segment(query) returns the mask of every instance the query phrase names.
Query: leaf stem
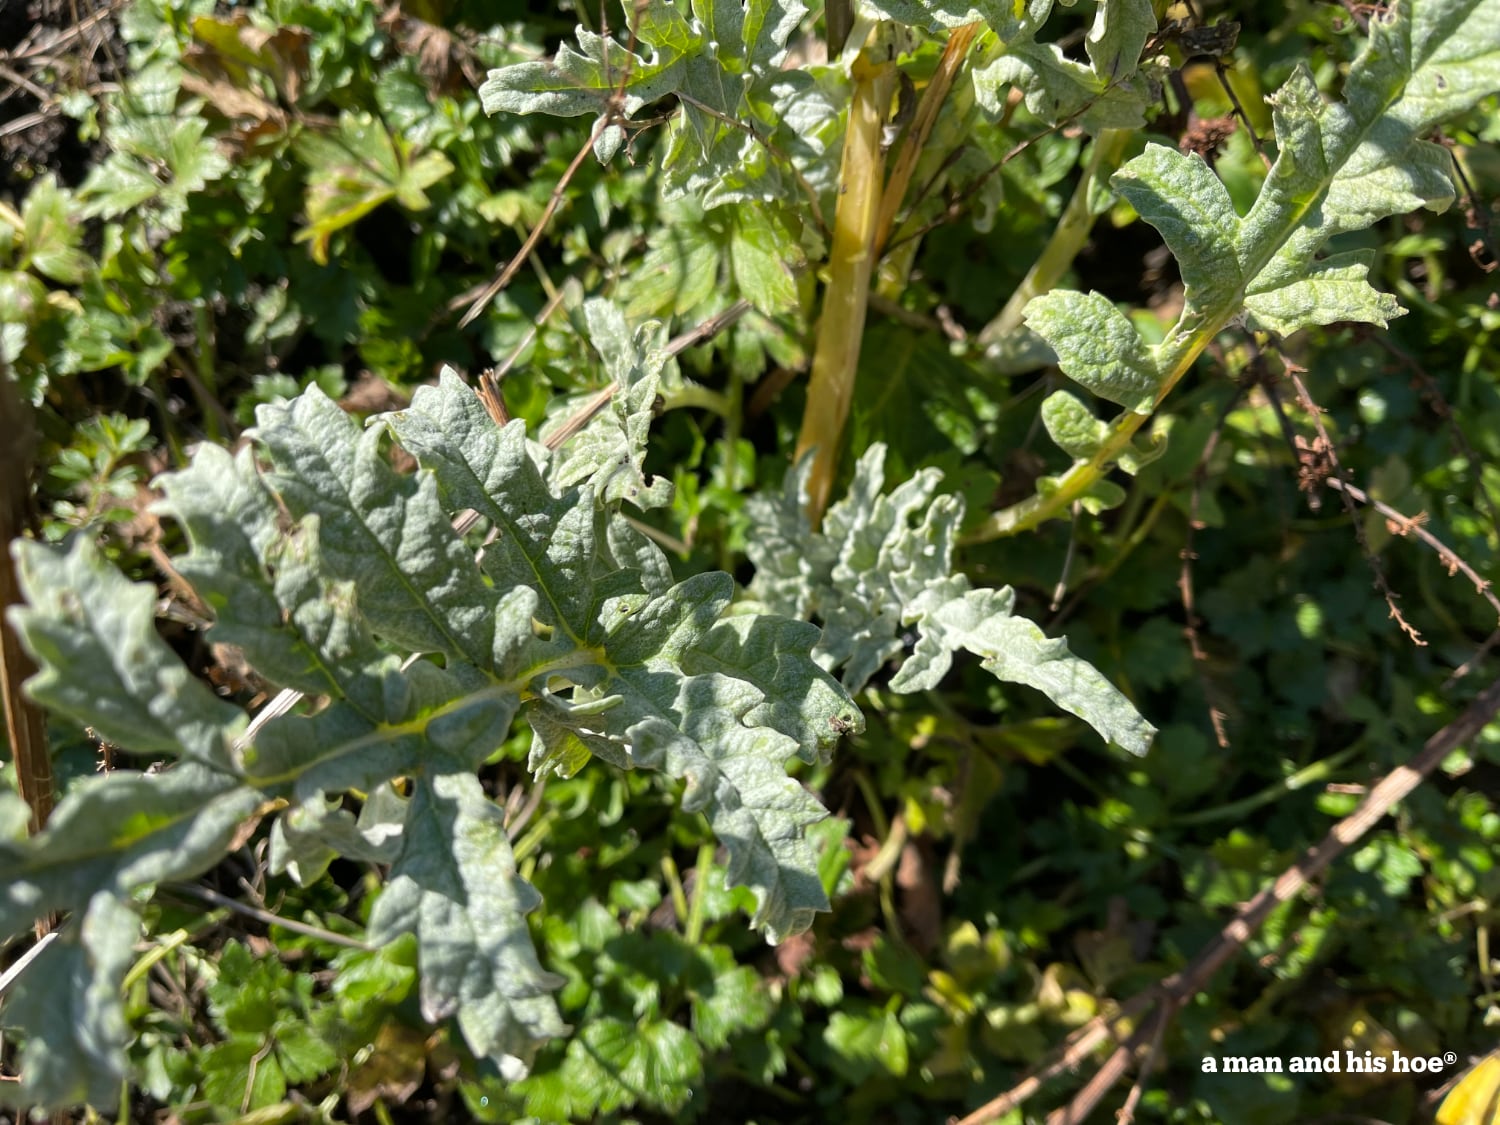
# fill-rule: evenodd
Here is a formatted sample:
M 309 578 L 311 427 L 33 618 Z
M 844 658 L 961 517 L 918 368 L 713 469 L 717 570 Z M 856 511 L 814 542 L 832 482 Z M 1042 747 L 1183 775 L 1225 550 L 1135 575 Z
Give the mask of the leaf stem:
M 691 901 L 689 906 L 684 936 L 688 942 L 695 945 L 701 941 L 705 916 L 707 884 L 712 872 L 715 849 L 711 843 L 702 843 L 699 848 L 695 864 L 695 876 Z
M 1239 818 L 1289 794 L 1326 779 L 1363 749 L 1367 739 L 1361 737 L 1348 747 L 1326 758 L 1320 759 L 1250 796 L 1210 808 L 1173 815 L 1174 826 L 1186 826 Z
M 512 844 L 512 852 L 518 864 L 537 849 L 550 832 L 552 825 L 558 816 L 555 810 L 546 810 L 537 820 L 520 838 Z
M 1028 531 L 1051 519 L 1064 516 L 1074 503 L 1113 467 L 1130 446 L 1135 433 L 1152 415 L 1127 410 L 1112 420 L 1100 446 L 1088 460 L 1075 463 L 1059 480 L 1056 489 L 1044 496 L 1035 495 L 995 513 L 960 539 L 961 545 L 972 545 Z M 1233 311 L 1225 311 L 1222 316 L 1194 316 L 1189 326 L 1187 317 L 1159 348 L 1162 378 L 1154 398 L 1153 411 L 1175 387 L 1215 335 L 1231 317 Z
M 948 94 L 961 70 L 973 40 L 984 25 L 978 21 L 955 28 L 951 33 L 933 76 L 923 93 L 911 125 L 905 135 L 883 192 L 878 216 L 875 250 L 878 255 L 890 238 L 895 218 Z
M 660 865 L 676 917 L 686 926 L 689 913 L 689 905 L 678 866 L 670 852 L 665 852 L 661 858 Z
M 728 419 L 732 416 L 733 410 L 730 398 L 727 394 L 701 385 L 685 381 L 681 387 L 668 393 L 665 397 L 664 411 L 687 408 L 699 408 L 708 410 L 722 418 Z
M 1091 204 L 1098 180 L 1109 176 L 1119 164 L 1131 135 L 1127 130 L 1110 129 L 1102 131 L 1093 143 L 1081 177 L 1046 246 L 1000 313 L 981 330 L 977 340 L 986 353 L 1001 347 L 1003 341 L 1020 329 L 1025 307 L 1035 297 L 1051 290 L 1058 284 L 1088 241 L 1097 216 Z

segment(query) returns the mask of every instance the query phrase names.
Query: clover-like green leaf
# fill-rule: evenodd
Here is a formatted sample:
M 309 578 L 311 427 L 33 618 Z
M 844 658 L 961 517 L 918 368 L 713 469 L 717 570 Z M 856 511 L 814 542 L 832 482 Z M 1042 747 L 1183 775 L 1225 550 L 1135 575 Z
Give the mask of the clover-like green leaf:
M 380 120 L 369 114 L 346 112 L 340 116 L 337 132 L 306 131 L 298 136 L 294 149 L 308 168 L 306 211 L 308 225 L 296 236 L 298 241 L 310 241 L 313 260 L 326 266 L 331 236 L 391 199 L 408 210 L 423 210 L 430 204 L 424 190 L 453 172 L 454 166 L 441 152 L 416 153 L 414 144 L 391 134 Z
M 22 206 L 22 268 L 30 267 L 52 280 L 66 284 L 80 283 L 90 270 L 92 260 L 80 245 L 84 231 L 77 219 L 78 207 L 72 196 L 57 185 L 55 177 L 49 174 L 34 183 Z

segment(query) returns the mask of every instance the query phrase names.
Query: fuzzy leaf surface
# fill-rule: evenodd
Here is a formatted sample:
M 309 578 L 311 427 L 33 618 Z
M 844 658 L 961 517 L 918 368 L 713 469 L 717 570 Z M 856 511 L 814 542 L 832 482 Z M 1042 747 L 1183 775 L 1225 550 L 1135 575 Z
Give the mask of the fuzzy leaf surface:
M 175 565 L 215 614 L 215 640 L 240 647 L 251 666 L 275 683 L 311 694 L 341 695 L 371 716 L 382 710 L 382 682 L 399 661 L 376 644 L 361 616 L 353 582 L 332 580 L 320 556 L 319 518 L 310 515 L 286 531 L 275 496 L 254 465 L 253 452 L 248 448 L 233 456 L 217 446 L 205 445 L 186 469 L 158 478 L 165 497 L 154 509 L 177 520 L 187 532 L 190 549 Z
M 19 538 L 12 544 L 19 580 L 30 605 L 12 610 L 11 620 L 41 669 L 29 682 L 29 692 L 39 703 L 98 731 L 106 740 L 140 754 L 184 757 L 221 765 L 228 764 L 230 743 L 244 725 L 244 716 L 194 677 L 154 630 L 155 589 L 143 583 L 132 584 L 107 562 L 87 536 L 77 536 L 66 551 Z
M 7 1025 L 25 1028 L 28 1036 L 17 1060 L 27 1080 L 24 1087 L 12 1082 L 0 1083 L 0 1104 L 24 1108 L 28 1103 L 109 1105 L 118 1103 L 126 1074 L 124 1050 L 130 1036 L 119 988 L 133 957 L 141 919 L 130 906 L 105 891 L 91 897 L 82 912 L 7 991 L 5 1013 Z
M 677 95 L 682 111 L 671 127 L 662 166 L 667 173 L 669 191 L 682 192 L 704 188 L 749 166 L 759 166 L 763 175 L 771 172 L 763 145 L 740 124 L 756 120 L 755 104 L 770 102 L 770 86 L 779 76 L 787 41 L 807 11 L 799 0 L 691 0 L 689 15 L 669 0 L 648 0 L 642 6 L 626 2 L 619 27 L 630 28 L 634 52 L 621 40 L 578 28 L 577 47 L 564 43 L 551 61 L 519 63 L 490 71 L 479 92 L 487 113 L 547 113 L 557 116 L 604 115 L 616 105 L 626 118 L 666 96 Z M 773 198 L 780 183 L 767 184 L 763 193 Z
M 189 545 L 179 568 L 218 619 L 208 639 L 232 639 L 267 678 L 326 698 L 308 714 L 284 711 L 247 733 L 245 716 L 197 682 L 155 634 L 152 590 L 126 582 L 84 538 L 67 551 L 22 543 L 17 555 L 30 604 L 14 616 L 41 669 L 33 684 L 40 699 L 132 750 L 186 759 L 155 775 L 124 770 L 74 786 L 41 836 L 0 841 L 0 929 L 14 934 L 48 911 L 114 911 L 163 880 L 192 877 L 216 863 L 255 816 L 290 805 L 272 829 L 275 866 L 311 879 L 336 855 L 392 864 L 392 883 L 376 903 L 370 930 L 377 941 L 415 933 L 424 1010 L 431 1019 L 454 1017 L 473 1050 L 519 1076 L 542 1041 L 565 1031 L 524 920 L 538 897 L 516 874 L 499 814 L 474 773 L 507 739 L 515 715 L 538 716 L 539 771 L 559 768 L 550 754 L 562 737 L 574 770 L 596 752 L 623 767 L 656 769 L 684 786 L 684 807 L 703 811 L 730 851 L 729 876 L 756 893 L 755 923 L 774 939 L 806 928 L 827 902 L 804 828 L 827 814 L 784 770 L 791 757 L 814 761 L 861 720 L 848 695 L 811 658 L 818 630 L 780 617 L 724 618 L 734 581 L 718 572 L 675 583 L 664 555 L 618 512 L 640 474 L 660 357 L 608 306 L 592 307 L 596 339 L 620 387 L 618 409 L 582 451 L 556 459 L 527 438 L 521 422 L 499 429 L 453 373 L 363 431 L 320 391 L 260 409 L 257 454 L 201 450 L 190 467 L 165 479 L 160 510 L 183 525 Z M 69 963 L 79 1006 L 66 1024 L 27 1019 L 28 1057 L 42 1084 L 16 1096 L 64 1101 L 82 1095 L 60 1075 L 115 1074 L 123 1041 L 105 998 L 117 992 L 118 965 L 91 947 Z M 492 526 L 480 563 L 453 529 L 453 514 L 472 508 Z M 422 466 L 406 476 L 390 468 L 388 437 L 395 436 Z M 82 1066 L 73 1027 L 106 1064 Z M 407 778 L 410 798 L 396 797 L 390 782 Z
M 603 482 L 598 498 L 603 504 L 627 499 L 644 511 L 671 502 L 671 483 L 661 477 L 648 482 L 643 469 L 648 435 L 666 356 L 660 346 L 657 324 L 646 324 L 632 332 L 618 308 L 608 301 L 594 299 L 585 303 L 584 314 L 591 341 L 616 389 L 608 406 L 570 442 L 553 467 L 552 480 L 567 487 L 598 475 Z
M 1068 290 L 1056 290 L 1034 299 L 1027 307 L 1026 323 L 1051 345 L 1065 374 L 1092 392 L 1137 413 L 1149 413 L 1153 407 L 1160 382 L 1155 359 L 1128 318 L 1105 296 L 1096 292 L 1084 294 Z
M 1369 268 L 1374 258 L 1374 251 L 1354 251 L 1317 260 L 1309 264 L 1304 278 L 1266 291 L 1248 293 L 1243 304 L 1257 327 L 1285 336 L 1309 325 L 1353 321 L 1387 326 L 1389 321 L 1406 313 L 1393 296 L 1377 291 L 1367 280 Z
M 564 982 L 541 968 L 526 927 L 525 915 L 541 903 L 540 895 L 517 875 L 500 810 L 488 799 L 472 773 L 445 772 L 419 778 L 410 801 L 402 849 L 370 919 L 370 940 L 382 945 L 409 931 L 418 936 L 421 973 L 421 1004 L 424 1018 L 436 1022 L 454 1015 L 475 1053 L 521 1063 L 521 1073 L 542 1041 L 566 1032 L 550 993 Z
M 1450 158 L 1424 137 L 1438 122 L 1468 109 L 1500 85 L 1500 0 L 1409 0 L 1369 23 L 1369 39 L 1351 68 L 1339 102 L 1326 100 L 1305 64 L 1299 65 L 1272 100 L 1278 155 L 1255 203 L 1241 221 L 1236 217 L 1223 185 L 1201 161 L 1155 144 L 1119 170 L 1112 181 L 1148 222 L 1158 228 L 1182 266 L 1191 312 L 1234 315 L 1247 296 L 1257 297 L 1282 332 L 1335 319 L 1389 319 L 1391 306 L 1353 283 L 1364 280 L 1362 263 L 1343 254 L 1330 261 L 1339 285 L 1269 297 L 1276 290 L 1304 283 L 1329 238 L 1420 207 L 1444 210 L 1454 197 Z M 1303 316 L 1289 315 L 1302 298 L 1307 300 Z
M 1219 302 L 1240 291 L 1244 283 L 1237 246 L 1240 235 L 1240 220 L 1224 184 L 1201 158 L 1156 144 L 1148 144 L 1144 152 L 1117 171 L 1110 182 L 1163 237 L 1182 273 L 1186 299 L 1199 306 Z
M 864 13 L 877 19 L 890 20 L 931 31 L 945 30 L 982 20 L 1005 42 L 1012 43 L 1032 34 L 1045 22 L 1053 7 L 1053 0 L 981 0 L 977 3 L 969 3 L 964 0 L 862 0 L 859 6 Z
M 44 832 L 24 842 L 0 844 L 5 871 L 0 877 L 0 933 L 9 938 L 41 915 L 55 911 L 82 910 L 92 896 L 105 889 L 123 899 L 164 880 L 195 876 L 215 863 L 241 823 L 254 813 L 261 800 L 259 794 L 221 774 L 191 763 L 154 775 L 119 770 L 80 783 L 56 809 Z
M 1041 120 L 1054 124 L 1074 120 L 1091 135 L 1110 128 L 1141 128 L 1154 99 L 1149 73 L 1137 70 L 1135 58 L 1130 61 L 1129 69 L 1120 75 L 1110 75 L 1065 57 L 1056 44 L 1025 43 L 1015 47 L 973 75 L 978 103 L 993 118 L 1003 115 L 1009 90 L 1022 89 L 1027 109 Z
M 1244 313 L 1262 328 L 1285 335 L 1302 328 L 1345 320 L 1385 325 L 1397 312 L 1396 302 L 1368 285 L 1368 261 L 1355 252 L 1319 257 L 1330 239 L 1421 207 L 1444 211 L 1455 198 L 1450 155 L 1425 138 L 1442 120 L 1467 111 L 1500 86 L 1500 0 L 1409 0 L 1391 7 L 1369 22 L 1369 38 L 1350 69 L 1339 100 L 1326 99 L 1303 62 L 1271 98 L 1277 156 L 1254 203 L 1241 218 L 1220 179 L 1202 160 L 1153 143 L 1119 169 L 1110 182 L 1161 235 L 1179 263 L 1186 291 L 1184 312 L 1152 356 L 1164 388 L 1170 388 L 1219 330 Z M 1055 290 L 1028 305 L 1028 323 L 1049 340 L 1065 372 L 1087 385 L 1109 379 L 1113 371 L 1138 372 L 1137 349 L 1144 347 L 1115 326 L 1109 339 L 1126 349 L 1122 363 L 1081 337 L 1111 330 L 1108 313 L 1082 294 Z M 1095 494 L 1109 463 L 1098 453 L 1078 464 L 1058 483 L 987 521 L 1002 534 L 1063 514 L 1065 502 Z M 1140 423 L 1124 417 L 1112 423 L 1107 447 Z M 1151 410 L 1140 396 L 1135 407 Z
M 949 668 L 953 653 L 963 649 L 980 657 L 984 668 L 1003 681 L 1022 683 L 1041 691 L 1060 706 L 1088 722 L 1103 738 L 1137 754 L 1145 754 L 1156 732 L 1114 686 L 1091 665 L 1072 654 L 1064 638 L 1048 638 L 1035 623 L 1012 614 L 1014 595 L 1011 590 L 969 589 L 962 576 L 925 588 L 906 609 L 906 620 L 919 628 L 918 644 L 890 685 L 899 692 L 935 688 Z
M 981 657 L 983 667 L 1003 681 L 1027 684 L 1045 693 L 1059 706 L 1084 719 L 1105 738 L 1139 755 L 1147 750 L 1156 731 L 1096 669 L 1070 652 L 1064 639 L 1048 639 L 1034 623 L 1012 615 L 1013 593 L 1008 589 L 972 589 L 963 574 L 953 574 L 953 547 L 964 509 L 960 498 L 935 494 L 941 474 L 926 469 L 887 493 L 883 491 L 885 447 L 876 444 L 859 461 L 848 494 L 826 512 L 822 532 L 811 532 L 804 515 L 803 472 L 793 471 L 780 495 L 760 494 L 748 506 L 755 528 L 747 549 L 758 570 L 749 592 L 783 613 L 794 609 L 825 624 L 814 657 L 832 672 L 842 668 L 843 683 L 851 692 L 860 690 L 885 662 L 902 652 L 901 630 L 915 625 L 920 639 L 889 685 L 898 692 L 934 689 L 951 666 L 953 653 L 963 649 Z M 1079 443 L 1090 437 L 1080 430 Z

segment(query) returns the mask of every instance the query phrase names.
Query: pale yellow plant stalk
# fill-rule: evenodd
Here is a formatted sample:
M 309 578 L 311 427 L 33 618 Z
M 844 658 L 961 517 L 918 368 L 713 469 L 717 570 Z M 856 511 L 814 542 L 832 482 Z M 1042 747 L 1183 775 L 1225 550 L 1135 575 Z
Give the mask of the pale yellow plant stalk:
M 960 72 L 971 45 L 983 26 L 980 21 L 955 28 L 950 35 L 933 76 L 926 87 L 894 163 L 883 194 L 877 226 L 875 249 L 877 256 L 888 242 L 893 229 L 896 213 L 904 198 L 947 96 Z
M 804 417 L 795 455 L 798 460 L 812 450 L 813 461 L 809 478 L 809 517 L 818 527 L 831 495 L 843 432 L 851 404 L 875 258 L 874 246 L 883 193 L 884 169 L 881 140 L 897 77 L 894 61 L 888 57 L 875 58 L 867 48 L 855 60 L 851 69 L 854 84 L 845 143 L 826 287 Z

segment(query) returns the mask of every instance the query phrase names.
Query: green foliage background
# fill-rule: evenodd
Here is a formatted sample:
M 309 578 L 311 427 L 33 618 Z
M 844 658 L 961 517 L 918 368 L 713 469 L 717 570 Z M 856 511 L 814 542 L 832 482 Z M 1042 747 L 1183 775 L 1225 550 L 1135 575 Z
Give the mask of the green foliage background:
M 130 952 L 125 1007 L 135 1079 L 120 1103 L 136 1119 L 173 1105 L 185 1120 L 297 1119 L 921 1121 L 967 1112 L 1008 1087 L 1073 1028 L 1182 966 L 1227 919 L 1496 675 L 1492 652 L 1455 678 L 1496 626 L 1493 610 L 1441 558 L 1377 514 L 1299 489 L 1297 446 L 1315 427 L 1276 374 L 1282 358 L 1300 365 L 1351 482 L 1422 524 L 1488 580 L 1500 571 L 1500 327 L 1493 264 L 1500 116 L 1494 95 L 1445 129 L 1473 195 L 1441 215 L 1417 210 L 1340 236 L 1339 252 L 1374 251 L 1372 282 L 1408 310 L 1386 330 L 1335 322 L 1276 341 L 1234 325 L 1217 335 L 1157 417 L 1165 452 L 1071 518 L 957 552 L 964 582 L 1015 588 L 1017 609 L 1098 668 L 1159 731 L 1149 755 L 1130 759 L 1030 690 L 998 683 L 964 653 L 938 689 L 901 695 L 876 658 L 861 733 L 797 775 L 835 815 L 809 829 L 832 908 L 807 934 L 772 950 L 745 923 L 755 904 L 731 887 L 712 831 L 660 777 L 603 765 L 548 782 L 512 847 L 545 904 L 528 922 L 571 1034 L 545 1045 L 523 1080 L 469 1054 L 454 1022 L 426 1022 L 412 941 L 353 949 L 382 893 L 376 863 L 341 860 L 307 888 L 267 871 L 264 830 L 196 885 L 169 886 L 146 906 L 152 940 Z M 671 505 L 641 515 L 681 581 L 720 568 L 780 612 L 763 525 L 782 492 L 803 403 L 799 372 L 807 366 L 848 81 L 829 71 L 785 94 L 800 127 L 774 139 L 805 181 L 699 110 L 704 152 L 666 151 L 660 127 L 629 131 L 610 164 L 584 159 L 528 264 L 470 327 L 458 315 L 537 223 L 594 120 L 485 113 L 476 87 L 487 70 L 549 57 L 599 12 L 514 4 L 261 1 L 222 12 L 204 0 L 138 0 L 118 18 L 119 89 L 95 94 L 48 72 L 90 155 L 85 168 L 13 165 L 0 227 L 0 351 L 42 434 L 41 538 L 92 537 L 130 576 L 158 583 L 169 606 L 157 630 L 237 704 L 263 691 L 200 638 L 204 619 L 160 564 L 183 530 L 148 518 L 138 489 L 199 441 L 234 442 L 264 406 L 316 387 L 362 415 L 399 405 L 446 363 L 471 373 L 517 352 L 504 396 L 533 432 L 564 417 L 608 377 L 592 351 L 586 295 L 681 332 L 747 299 L 752 311 L 668 368 L 644 470 L 676 485 Z M 1500 886 L 1500 724 L 1491 724 L 1310 892 L 1283 907 L 1170 1026 L 1137 1119 L 1255 1125 L 1343 1113 L 1390 1121 L 1430 1120 L 1432 1081 L 1202 1075 L 1204 1055 L 1325 1055 L 1332 1050 L 1479 1055 L 1494 1047 L 1499 1016 L 1488 937 Z M 918 207 L 897 285 L 884 278 L 866 331 L 843 483 L 868 447 L 883 443 L 887 489 L 940 469 L 965 530 L 1069 466 L 1039 416 L 1043 392 L 1070 385 L 1054 368 L 1015 372 L 976 340 L 1045 246 L 1091 143 L 1029 103 L 962 137 L 941 190 Z M 1305 63 L 1322 91 L 1336 91 L 1365 36 L 1342 7 L 1217 5 L 1208 15 L 1242 22 L 1232 78 L 1257 130 L 1270 133 L 1263 98 Z M 1183 296 L 1176 266 L 1125 199 L 1111 197 L 1066 284 L 1125 304 L 1147 344 L 1162 338 Z M 525 800 L 529 739 L 515 734 L 479 771 L 487 794 L 514 817 Z M 1266 174 L 1242 127 L 1229 138 L 1215 170 L 1242 215 Z M 82 729 L 50 728 L 64 790 L 94 771 L 95 749 Z M 698 177 L 735 171 L 748 151 L 768 161 L 763 182 L 714 184 L 729 203 L 705 208 Z M 202 894 L 245 895 L 242 884 L 300 932 L 234 914 Z M 1229 112 L 1224 92 L 1201 65 L 1183 73 L 1203 117 Z M 1352 525 L 1356 522 L 1421 646 L 1393 623 Z M 1188 549 L 1204 658 L 1193 658 L 1179 585 Z M 1040 1120 L 1083 1080 L 1065 1075 L 1010 1120 Z M 1173 123 L 1157 115 L 1126 146 L 1178 145 Z M 1043 39 L 1083 32 L 1093 14 L 1060 6 Z M 931 75 L 942 41 L 933 37 L 903 64 L 919 82 Z M 941 119 L 931 149 L 957 145 L 960 123 Z M 802 52 L 821 34 L 816 10 L 791 41 Z M 915 646 L 915 626 L 876 641 Z

